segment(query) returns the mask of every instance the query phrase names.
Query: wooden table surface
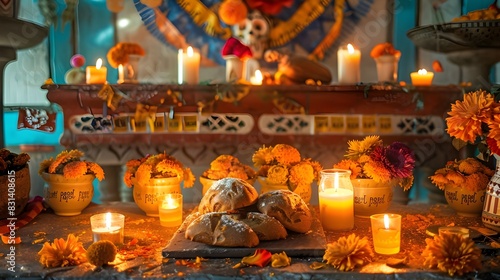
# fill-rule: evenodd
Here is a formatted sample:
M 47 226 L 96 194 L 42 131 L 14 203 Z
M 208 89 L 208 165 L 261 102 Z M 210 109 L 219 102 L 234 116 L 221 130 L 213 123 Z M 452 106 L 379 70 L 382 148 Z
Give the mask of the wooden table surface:
M 50 209 L 42 212 L 29 224 L 19 229 L 16 234 L 22 238 L 22 242 L 15 246 L 15 273 L 8 270 L 7 256 L 11 250 L 9 245 L 0 245 L 0 254 L 3 254 L 4 262 L 0 267 L 0 278 L 18 277 L 53 278 L 113 278 L 117 279 L 164 278 L 200 278 L 209 279 L 225 277 L 230 278 L 260 279 L 273 277 L 285 279 L 333 278 L 338 279 L 377 279 L 381 278 L 400 279 L 451 279 L 447 274 L 436 270 L 430 270 L 424 267 L 422 253 L 425 247 L 426 229 L 431 225 L 482 226 L 480 217 L 467 218 L 458 216 L 446 205 L 392 205 L 388 212 L 403 214 L 401 252 L 392 256 L 387 256 L 376 254 L 373 262 L 352 272 L 340 272 L 331 267 L 314 271 L 309 266 L 316 261 L 321 262 L 321 258 L 315 257 L 292 258 L 292 265 L 285 268 L 259 267 L 233 268 L 241 259 L 211 258 L 202 262 L 200 267 L 193 265 L 194 260 L 190 259 L 180 264 L 179 260 L 162 258 L 162 251 L 174 234 L 176 229 L 162 227 L 158 218 L 146 216 L 134 203 L 92 204 L 83 211 L 81 215 L 70 217 L 57 216 Z M 48 269 L 40 266 L 38 252 L 46 241 L 53 242 L 55 238 L 65 238 L 71 233 L 77 235 L 86 249 L 92 242 L 92 234 L 90 226 L 90 215 L 107 212 L 120 212 L 125 215 L 125 245 L 119 247 L 120 260 L 115 260 L 116 264 L 97 269 L 88 263 L 75 267 Z M 482 238 L 475 239 L 483 249 L 483 269 L 478 273 L 467 276 L 482 279 L 500 279 L 500 260 L 495 249 L 485 248 Z M 327 242 L 333 242 L 353 232 L 362 237 L 367 236 L 372 243 L 369 218 L 356 218 L 354 230 L 347 232 L 325 232 Z M 386 265 L 388 257 L 397 258 L 406 258 L 406 265 L 397 268 Z M 195 205 L 185 205 L 184 217 L 191 212 Z M 138 241 L 136 245 L 128 245 L 134 238 Z

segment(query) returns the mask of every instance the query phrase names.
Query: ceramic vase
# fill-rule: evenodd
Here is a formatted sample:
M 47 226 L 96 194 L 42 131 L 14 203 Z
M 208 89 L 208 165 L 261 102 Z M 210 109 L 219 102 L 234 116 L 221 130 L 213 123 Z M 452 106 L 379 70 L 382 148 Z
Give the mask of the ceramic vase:
M 0 175 L 0 191 L 1 195 L 0 200 L 0 219 L 10 218 L 19 215 L 24 209 L 29 200 L 31 187 L 31 179 L 28 165 L 25 167 L 18 171 L 8 170 L 6 175 Z M 13 196 L 14 200 L 11 200 Z
M 352 179 L 351 181 L 353 186 L 354 196 L 354 214 L 358 217 L 369 218 L 371 215 L 383 213 L 389 208 L 393 199 L 393 184 L 389 182 L 377 182 L 372 179 Z
M 73 216 L 81 214 L 82 210 L 86 208 L 90 203 L 94 195 L 93 182 L 96 176 L 92 175 L 86 175 L 73 179 L 69 179 L 60 174 L 41 173 L 41 176 L 46 182 L 44 190 L 44 200 L 57 215 L 64 216 Z
M 128 62 L 124 64 L 120 64 L 118 68 L 118 73 L 119 77 L 117 82 L 118 84 L 127 83 L 138 83 L 139 63 L 139 62 L 142 57 L 143 56 L 135 55 L 128 55 Z
M 447 186 L 444 193 L 446 201 L 447 201 L 449 206 L 456 211 L 458 215 L 468 217 L 476 217 L 480 216 L 482 211 L 485 199 L 485 190 L 475 191 L 470 190 L 463 187 Z
M 261 185 L 261 189 L 260 193 L 265 193 L 271 191 L 283 189 L 285 190 L 289 190 L 288 186 L 287 185 L 279 184 L 275 184 L 269 183 L 266 177 L 258 177 L 258 181 Z M 312 194 L 311 186 L 309 185 L 301 185 L 303 186 L 299 186 L 293 191 L 301 196 L 302 200 L 308 204 L 309 204 Z
M 494 230 L 500 231 L 500 159 L 499 155 L 494 155 L 496 162 L 496 168 L 495 173 L 490 180 L 486 188 L 485 200 L 484 202 L 482 214 L 482 221 L 485 226 Z
M 181 193 L 181 186 L 180 188 L 181 181 L 176 177 L 169 178 L 158 178 L 150 179 L 149 184 L 143 185 L 135 183 L 133 187 L 133 197 L 135 202 L 140 209 L 145 212 L 147 216 L 158 217 L 159 215 L 159 205 L 161 198 L 170 193 Z

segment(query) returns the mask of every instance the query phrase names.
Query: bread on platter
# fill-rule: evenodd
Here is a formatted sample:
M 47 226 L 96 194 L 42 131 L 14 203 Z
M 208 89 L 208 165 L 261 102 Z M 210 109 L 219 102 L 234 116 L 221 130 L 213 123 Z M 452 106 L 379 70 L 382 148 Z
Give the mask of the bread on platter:
M 242 179 L 232 178 L 229 177 L 215 181 L 202 198 L 198 207 L 198 211 L 202 214 L 213 212 L 222 212 L 235 210 L 249 206 L 255 203 L 258 198 L 258 194 L 255 188 L 250 184 Z
M 249 212 L 241 215 L 238 219 L 246 224 L 252 228 L 257 235 L 260 241 L 266 241 L 284 239 L 286 238 L 288 233 L 283 225 L 276 219 L 265 214 L 257 212 Z
M 257 206 L 260 212 L 268 215 L 277 219 L 286 229 L 300 233 L 307 233 L 311 228 L 313 218 L 310 210 L 307 205 L 298 194 L 288 190 L 275 190 L 260 195 L 258 199 Z
M 241 221 L 236 220 L 230 215 L 224 213 L 211 212 L 202 215 L 190 223 L 187 228 L 185 233 L 185 237 L 193 241 L 223 247 L 256 247 L 259 243 L 258 235 L 247 225 Z

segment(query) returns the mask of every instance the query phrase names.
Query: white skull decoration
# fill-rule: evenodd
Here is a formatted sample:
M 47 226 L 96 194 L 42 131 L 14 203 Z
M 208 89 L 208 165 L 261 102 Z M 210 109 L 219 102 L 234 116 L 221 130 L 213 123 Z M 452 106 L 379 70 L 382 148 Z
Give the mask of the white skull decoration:
M 270 22 L 259 10 L 254 10 L 248 14 L 247 18 L 242 24 L 236 25 L 234 30 L 236 37 L 240 38 L 242 42 L 251 48 L 254 59 L 261 59 L 264 53 L 268 46 L 269 35 L 270 29 Z

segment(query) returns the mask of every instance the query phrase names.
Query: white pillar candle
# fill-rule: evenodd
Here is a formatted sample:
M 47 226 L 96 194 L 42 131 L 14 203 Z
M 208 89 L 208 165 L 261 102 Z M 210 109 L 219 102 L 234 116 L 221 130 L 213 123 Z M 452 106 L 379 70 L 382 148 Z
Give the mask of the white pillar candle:
M 351 44 L 347 44 L 347 48 L 340 48 L 338 51 L 338 82 L 341 84 L 353 84 L 361 82 L 360 75 L 360 64 L 361 54 L 360 50 L 356 49 Z
M 320 172 L 321 176 L 318 195 L 319 197 L 320 219 L 324 229 L 329 230 L 351 230 L 354 226 L 354 210 L 353 193 L 349 170 L 333 169 L 327 169 Z
M 182 49 L 179 50 L 178 55 L 178 84 L 198 84 L 199 80 L 200 60 L 201 60 L 200 53 L 198 52 L 189 45 L 185 53 Z
M 256 70 L 254 75 L 250 77 L 250 83 L 253 85 L 262 85 L 263 76 L 260 70 Z

